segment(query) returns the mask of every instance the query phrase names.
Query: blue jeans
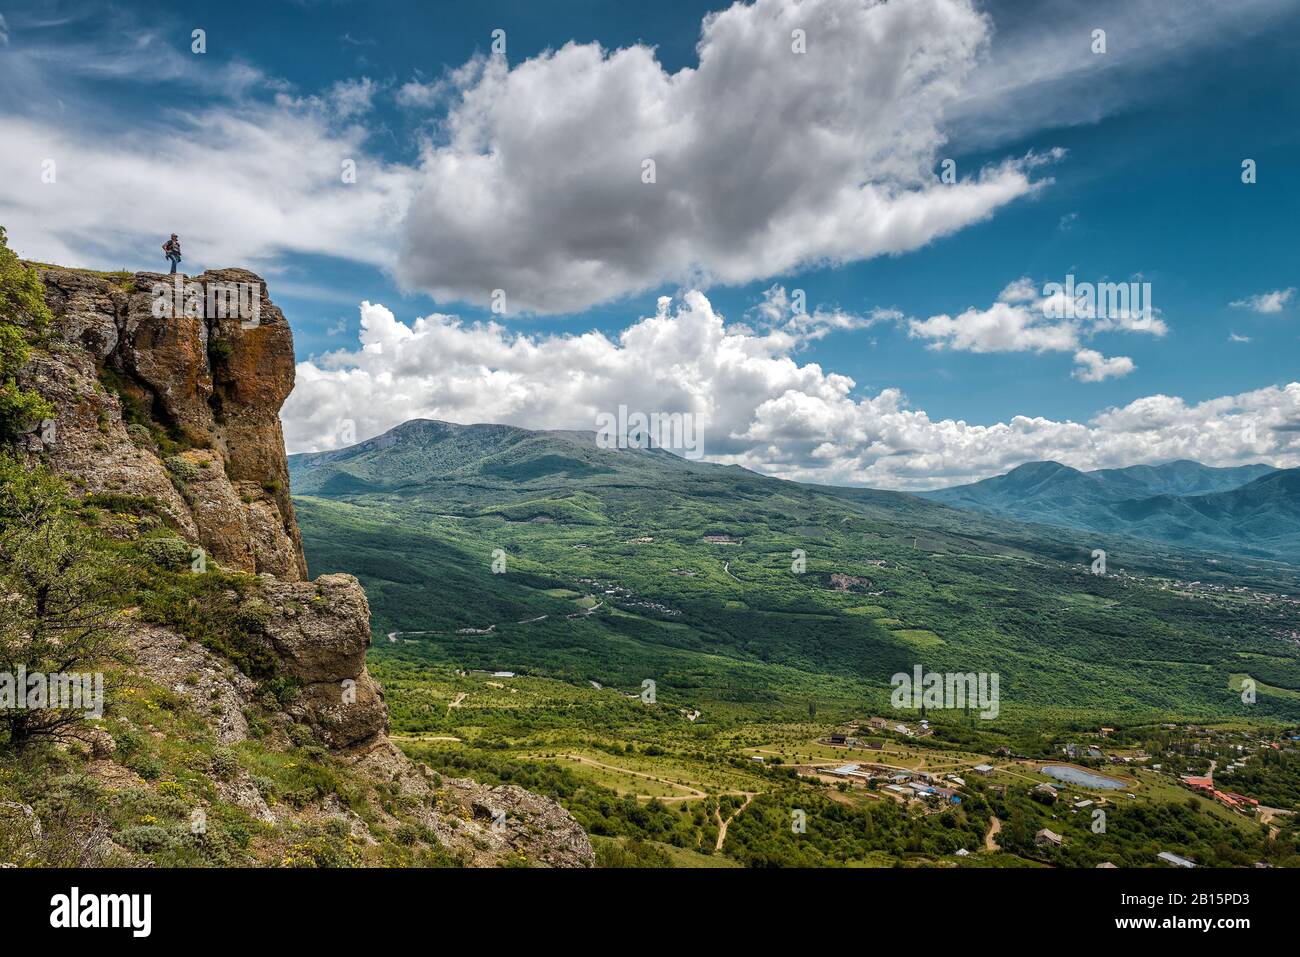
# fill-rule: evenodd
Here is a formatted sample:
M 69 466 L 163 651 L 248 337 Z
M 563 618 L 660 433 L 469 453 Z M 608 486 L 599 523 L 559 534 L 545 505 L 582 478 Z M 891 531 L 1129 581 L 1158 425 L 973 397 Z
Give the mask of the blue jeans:
M 166 258 L 171 262 L 171 267 L 170 274 L 175 274 L 177 270 L 177 265 L 181 260 L 181 256 L 176 253 L 168 253 Z

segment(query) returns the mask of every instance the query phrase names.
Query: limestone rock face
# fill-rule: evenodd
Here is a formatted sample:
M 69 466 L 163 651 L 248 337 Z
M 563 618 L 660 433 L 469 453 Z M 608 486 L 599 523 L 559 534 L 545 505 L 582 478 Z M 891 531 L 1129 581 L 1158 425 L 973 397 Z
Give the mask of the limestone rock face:
M 282 664 L 283 671 L 301 682 L 300 696 L 287 709 L 296 719 L 311 726 L 325 743 L 334 748 L 343 748 L 373 739 L 387 731 L 388 712 L 380 689 L 365 669 L 365 653 L 370 641 L 369 606 L 364 592 L 354 576 L 334 573 L 309 583 L 265 581 L 264 597 L 273 610 L 263 630 Z
M 79 491 L 154 497 L 173 530 L 223 568 L 260 575 L 266 623 L 249 638 L 275 654 L 281 673 L 299 686 L 285 712 L 332 748 L 347 748 L 384 737 L 388 717 L 381 690 L 364 668 L 370 639 L 369 609 L 362 586 L 349 575 L 329 575 L 310 583 L 293 509 L 279 411 L 295 380 L 290 326 L 255 274 L 234 268 L 179 280 L 158 273 L 106 274 L 44 266 L 39 270 L 54 321 L 46 348 L 37 350 L 22 379 L 55 405 L 53 421 L 26 438 L 32 458 L 43 457 Z M 153 676 L 176 688 L 176 672 L 200 663 L 205 674 L 214 672 L 210 654 L 200 649 L 184 650 L 184 640 L 166 631 L 141 625 L 132 638 L 139 660 Z M 238 741 L 248 732 L 241 708 L 254 694 L 253 681 L 237 674 L 203 682 L 209 697 L 196 699 L 226 741 Z M 242 288 L 250 293 L 243 303 L 210 299 L 208 290 Z
M 29 437 L 27 446 L 88 491 L 156 496 L 180 533 L 202 547 L 223 567 L 291 579 L 305 579 L 307 572 L 293 510 L 279 411 L 295 382 L 292 337 L 287 320 L 269 299 L 260 277 L 241 269 L 214 270 L 182 281 L 182 297 L 156 309 L 160 292 L 175 293 L 173 277 L 147 272 L 119 279 L 81 270 L 44 267 L 39 270 L 55 320 L 51 347 L 31 362 L 23 377 L 56 405 L 53 427 Z M 212 315 L 211 291 L 241 285 L 257 295 L 251 315 Z M 144 419 L 185 451 L 164 456 L 146 428 L 130 420 Z M 186 315 L 184 295 L 192 295 L 197 315 Z
M 229 268 L 182 279 L 181 309 L 155 309 L 159 289 L 175 289 L 173 277 L 155 273 L 111 274 L 38 266 L 55 322 L 20 375 L 20 385 L 38 390 L 55 408 L 54 416 L 19 443 L 32 460 L 44 460 L 78 492 L 152 497 L 170 529 L 223 568 L 258 575 L 257 597 L 240 601 L 248 640 L 275 656 L 277 675 L 292 679 L 292 694 L 272 703 L 270 735 L 286 742 L 304 729 L 369 783 L 393 785 L 417 802 L 422 822 L 466 863 L 481 866 L 522 862 L 547 866 L 592 866 L 595 852 L 578 822 L 556 802 L 511 785 L 490 788 L 468 779 L 444 779 L 405 757 L 387 738 L 388 712 L 381 689 L 366 670 L 365 657 L 371 638 L 369 605 L 360 583 L 350 575 L 332 573 L 310 582 L 293 508 L 279 410 L 294 385 L 294 358 L 290 326 L 255 273 Z M 126 631 L 137 669 L 186 700 L 223 745 L 236 745 L 253 734 L 248 716 L 271 697 L 227 658 L 161 626 L 134 620 Z M 91 774 L 110 788 L 145 786 L 139 777 L 112 760 L 112 739 L 85 742 Z M 268 806 L 252 778 L 244 772 L 217 785 L 230 800 L 273 825 L 290 812 Z M 213 313 L 207 294 L 212 285 L 242 284 L 255 292 L 255 316 Z M 370 837 L 359 818 L 350 822 L 363 841 Z M 186 293 L 204 304 L 186 315 Z M 320 814 L 347 814 L 346 809 L 320 807 Z
M 107 368 L 119 345 L 118 315 L 125 293 L 105 281 L 73 271 L 45 270 L 52 281 L 46 287 L 50 306 L 56 317 L 49 350 L 37 351 L 19 376 L 21 384 L 36 389 L 55 406 L 51 422 L 26 437 L 26 449 L 34 456 L 43 455 L 52 467 L 81 491 L 154 496 L 159 500 L 162 511 L 183 537 L 198 542 L 198 533 L 190 507 L 172 483 L 158 453 L 137 445 L 125 427 L 120 396 L 105 389 L 100 381 L 100 368 Z

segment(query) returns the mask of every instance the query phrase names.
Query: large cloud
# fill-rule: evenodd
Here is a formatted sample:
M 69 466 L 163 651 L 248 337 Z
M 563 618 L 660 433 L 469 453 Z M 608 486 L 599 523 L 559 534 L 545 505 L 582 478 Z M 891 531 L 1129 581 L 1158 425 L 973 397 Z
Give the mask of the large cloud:
M 740 283 L 808 266 L 907 251 L 980 220 L 1044 182 L 1030 178 L 1038 157 L 1010 158 L 941 184 L 934 173 L 944 142 L 942 119 L 989 43 L 989 23 L 967 0 L 921 0 L 883 5 L 872 0 L 756 0 L 704 18 L 696 66 L 668 74 L 647 45 L 610 50 L 573 42 L 510 66 L 503 55 L 475 58 L 431 84 L 414 81 L 383 91 L 436 138 L 396 144 L 419 155 L 411 165 L 378 156 L 368 115 L 382 86 L 365 77 L 336 83 L 320 95 L 289 95 L 288 85 L 238 61 L 220 66 L 175 47 L 147 24 L 136 24 L 130 42 L 113 33 L 94 49 L 48 43 L 39 29 L 22 34 L 0 64 L 0 215 L 24 255 L 118 268 L 129 251 L 176 227 L 208 264 L 259 263 L 264 270 L 283 252 L 325 254 L 374 264 L 440 299 L 484 303 L 500 288 L 511 311 L 573 311 L 659 284 Z M 192 91 L 194 106 L 111 121 L 85 94 L 106 80 L 125 84 L 166 83 Z M 40 182 L 45 160 L 57 163 L 57 183 Z M 343 160 L 356 162 L 356 182 L 341 181 Z M 643 182 L 643 161 L 655 161 L 655 183 Z M 807 52 L 795 52 L 794 31 L 803 31 Z
M 692 412 L 700 417 L 705 457 L 796 480 L 901 488 L 928 488 L 981 478 L 1032 460 L 1053 459 L 1081 468 L 1111 467 L 1187 457 L 1218 466 L 1263 460 L 1284 467 L 1300 466 L 1300 382 L 1192 404 L 1159 394 L 1104 412 L 1085 424 L 1023 415 L 988 426 L 935 419 L 909 406 L 897 388 L 859 397 L 853 379 L 793 358 L 802 340 L 777 313 L 775 326 L 761 330 L 726 323 L 700 292 L 690 292 L 675 303 L 664 298 L 654 315 L 639 320 L 612 339 L 596 332 L 578 336 L 513 334 L 498 324 L 470 324 L 441 313 L 402 323 L 383 305 L 363 303 L 359 349 L 337 351 L 298 366 L 297 386 L 282 414 L 291 451 L 322 450 L 365 439 L 413 417 L 595 431 L 602 412 Z
M 986 217 L 1001 206 L 1034 190 L 1028 171 L 1038 160 L 1007 161 L 945 185 L 934 174 L 944 140 L 939 125 L 988 41 L 988 21 L 966 0 L 928 0 L 883 4 L 863 0 L 756 0 L 706 17 L 697 49 L 699 66 L 668 74 L 646 45 L 607 51 L 594 44 L 571 43 L 511 67 L 497 54 L 453 75 L 447 142 L 426 148 L 406 229 L 399 276 L 445 300 L 487 301 L 493 289 L 504 290 L 510 307 L 541 311 L 572 311 L 666 282 L 741 283 L 816 263 L 848 261 L 910 250 Z M 403 102 L 419 102 L 428 89 L 403 89 Z M 655 163 L 653 184 L 642 181 L 647 159 Z M 796 30 L 806 36 L 806 52 L 794 52 Z
M 34 13 L 10 10 L 0 80 L 0 217 L 17 249 L 31 257 L 114 269 L 156 250 L 158 236 L 179 227 L 197 266 L 243 264 L 270 271 L 283 253 L 323 254 L 378 265 L 419 288 L 480 302 L 499 287 L 515 308 L 573 309 L 667 281 L 689 286 L 775 276 L 809 265 L 906 251 L 968 225 L 1034 190 L 1033 158 L 1007 159 L 943 185 L 935 182 L 936 160 L 1059 123 L 1092 121 L 1156 85 L 1141 79 L 1172 55 L 1269 29 L 1292 0 L 1245 0 L 1232 6 L 1192 0 L 1195 15 L 1171 12 L 1154 0 L 1107 0 L 1084 11 L 1058 0 L 1043 15 L 999 12 L 998 35 L 970 0 L 760 0 L 711 15 L 702 24 L 697 66 L 669 74 L 646 45 L 614 50 L 574 42 L 511 66 L 502 58 L 475 59 L 434 80 L 342 80 L 319 94 L 287 96 L 291 85 L 245 62 L 190 54 L 186 29 L 122 9 L 107 21 L 83 10 L 73 33 Z M 403 126 L 365 112 L 382 98 L 404 108 L 416 128 L 437 131 L 423 147 Z M 130 94 L 159 92 L 178 109 L 129 110 Z M 1087 48 L 1094 21 L 1108 24 L 1112 43 L 1105 57 Z M 641 162 L 656 159 L 657 183 L 641 183 Z M 342 160 L 356 160 L 356 183 L 340 183 Z M 58 184 L 40 182 L 46 159 L 57 161 Z M 807 53 L 793 53 L 791 32 L 805 30 Z

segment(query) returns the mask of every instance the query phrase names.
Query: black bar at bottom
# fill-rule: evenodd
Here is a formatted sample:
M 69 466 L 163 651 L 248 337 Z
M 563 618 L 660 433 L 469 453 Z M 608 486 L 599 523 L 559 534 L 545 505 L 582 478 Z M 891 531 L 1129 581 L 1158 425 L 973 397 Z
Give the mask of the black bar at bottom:
M 1227 945 L 1237 934 L 1257 930 L 1283 931 L 1294 922 L 1295 882 L 1282 870 L 1093 870 L 899 869 L 877 870 L 759 871 L 332 870 L 0 870 L 0 908 L 8 931 L 19 939 L 39 936 L 114 939 L 127 944 L 245 941 L 340 945 L 352 940 L 373 945 L 389 936 L 476 928 L 497 944 L 513 938 L 536 943 L 536 932 L 602 934 L 606 943 L 622 946 L 628 933 L 644 933 L 664 944 L 675 934 L 686 934 L 693 943 L 767 937 L 777 929 L 851 941 L 858 932 L 885 939 L 952 933 L 956 941 L 1003 926 L 1017 934 L 1066 930 L 1143 937 L 1198 934 Z M 116 918 L 117 927 L 70 926 Z

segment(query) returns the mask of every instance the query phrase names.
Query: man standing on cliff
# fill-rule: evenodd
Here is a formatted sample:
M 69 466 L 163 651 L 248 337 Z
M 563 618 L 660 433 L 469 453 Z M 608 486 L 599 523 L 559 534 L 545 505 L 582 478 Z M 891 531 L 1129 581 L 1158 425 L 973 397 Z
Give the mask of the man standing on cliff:
M 173 233 L 167 241 L 161 246 L 164 252 L 166 257 L 171 263 L 171 267 L 170 274 L 175 274 L 177 270 L 177 264 L 182 260 L 180 243 L 177 234 Z

